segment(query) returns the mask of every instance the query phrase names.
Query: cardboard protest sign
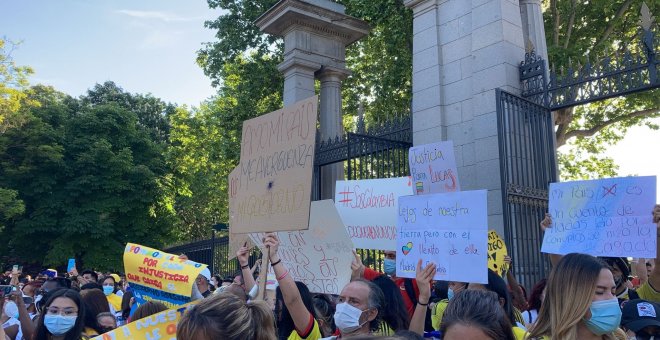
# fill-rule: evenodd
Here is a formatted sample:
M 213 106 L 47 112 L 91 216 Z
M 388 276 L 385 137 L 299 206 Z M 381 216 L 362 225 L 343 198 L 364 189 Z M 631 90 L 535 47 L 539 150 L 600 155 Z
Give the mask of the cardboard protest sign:
M 508 253 L 506 245 L 504 241 L 495 230 L 489 230 L 488 235 L 488 268 L 492 270 L 499 275 L 503 277 L 509 269 L 507 264 L 505 263 L 504 258 Z
M 656 176 L 628 177 L 557 183 L 551 183 L 549 191 L 549 212 L 552 216 L 552 226 L 546 230 L 542 247 L 543 252 L 563 255 L 573 252 L 578 252 L 598 256 L 655 258 L 657 245 L 656 234 L 656 226 L 652 221 L 652 212 L 656 197 Z
M 138 304 L 151 300 L 159 301 L 171 308 L 190 302 L 193 284 L 200 273 L 207 265 L 188 260 L 181 260 L 178 255 L 170 254 L 151 248 L 131 243 L 127 243 L 123 257 L 126 276 Z
M 229 175 L 230 196 L 230 227 L 232 233 L 243 233 L 288 230 L 304 230 L 308 228 L 316 133 L 318 97 L 314 96 L 284 108 L 244 122 L 242 131 L 240 165 Z
M 310 291 L 316 293 L 339 294 L 344 286 L 350 282 L 353 243 L 349 237 L 332 200 L 312 201 L 311 208 L 309 230 L 297 231 L 277 232 L 280 243 L 278 254 L 284 265 L 289 271 L 289 275 L 296 281 L 300 281 L 306 284 Z M 255 244 L 262 247 L 263 233 L 253 233 L 249 235 Z M 273 273 L 270 267 L 268 273 Z
M 340 181 L 336 181 L 336 189 L 335 204 L 348 233 L 356 248 L 388 250 L 394 250 L 396 246 L 396 235 L 397 203 L 400 196 L 413 195 L 411 181 L 408 176 L 398 178 Z
M 409 196 L 399 197 L 396 276 L 401 277 L 414 278 L 417 262 L 421 257 L 424 266 L 430 262 L 437 264 L 436 280 L 483 283 L 487 283 L 487 190 Z
M 185 311 L 201 301 L 197 300 L 176 308 L 166 310 L 132 322 L 108 332 L 95 337 L 91 340 L 109 340 L 166 339 L 176 339 L 176 330 L 179 322 Z
M 460 190 L 453 145 L 453 141 L 444 141 L 435 143 L 417 146 L 410 148 L 409 153 L 409 161 L 411 176 L 413 180 L 414 189 L 414 193 L 418 195 L 432 193 L 455 192 Z
M 250 249 L 254 247 L 254 244 L 250 238 L 248 234 L 236 234 L 229 232 L 229 243 L 228 260 L 232 260 L 232 259 L 236 258 L 236 252 L 244 245 Z

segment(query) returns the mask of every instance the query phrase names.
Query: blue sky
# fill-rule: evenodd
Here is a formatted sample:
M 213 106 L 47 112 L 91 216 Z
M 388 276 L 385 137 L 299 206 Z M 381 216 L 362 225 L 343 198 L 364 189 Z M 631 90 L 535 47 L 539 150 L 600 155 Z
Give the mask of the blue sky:
M 209 80 L 195 62 L 196 53 L 204 42 L 214 41 L 214 32 L 203 27 L 204 21 L 218 17 L 221 11 L 209 9 L 205 0 L 142 0 L 138 1 L 116 0 L 109 1 L 93 0 L 65 0 L 59 1 L 31 0 L 0 0 L 0 35 L 15 41 L 24 41 L 12 55 L 19 65 L 31 65 L 37 73 L 31 79 L 32 83 L 45 83 L 74 96 L 79 96 L 96 83 L 112 80 L 127 91 L 137 93 L 150 93 L 168 102 L 195 106 L 215 93 Z M 632 128 L 624 140 L 607 151 L 607 155 L 612 156 L 620 167 L 620 175 L 660 175 L 660 159 L 657 155 L 657 147 L 660 143 L 660 133 L 644 127 Z M 660 124 L 660 117 L 655 121 Z
M 112 80 L 129 92 L 150 93 L 166 101 L 197 106 L 202 101 L 215 93 L 209 80 L 195 62 L 196 53 L 204 42 L 214 41 L 214 32 L 202 26 L 205 20 L 213 19 L 220 15 L 220 11 L 209 9 L 206 0 L 83 1 L 79 0 L 47 1 L 0 0 L 0 34 L 14 41 L 22 40 L 22 44 L 13 53 L 14 60 L 20 65 L 30 65 L 36 70 L 31 83 L 45 83 L 74 96 L 79 96 L 96 83 Z

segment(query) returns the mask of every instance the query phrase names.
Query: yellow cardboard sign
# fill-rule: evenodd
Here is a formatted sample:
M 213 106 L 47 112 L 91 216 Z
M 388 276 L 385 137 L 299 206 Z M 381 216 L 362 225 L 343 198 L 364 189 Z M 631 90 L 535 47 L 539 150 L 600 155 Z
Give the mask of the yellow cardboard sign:
M 123 257 L 126 277 L 136 296 L 139 304 L 149 300 L 155 300 L 163 302 L 169 307 L 179 306 L 190 301 L 192 286 L 195 282 L 197 277 L 206 265 L 192 261 L 180 259 L 178 255 L 169 254 L 155 249 L 132 243 L 127 243 Z
M 95 337 L 91 340 L 106 340 L 161 339 L 176 339 L 176 332 L 177 326 L 184 312 L 199 302 L 201 300 L 197 300 L 176 308 L 171 309 L 137 320 L 111 331 Z
M 489 230 L 488 237 L 488 268 L 492 270 L 501 276 L 504 276 L 508 269 L 508 265 L 504 261 L 504 257 L 508 254 L 506 245 L 504 241 L 495 230 Z

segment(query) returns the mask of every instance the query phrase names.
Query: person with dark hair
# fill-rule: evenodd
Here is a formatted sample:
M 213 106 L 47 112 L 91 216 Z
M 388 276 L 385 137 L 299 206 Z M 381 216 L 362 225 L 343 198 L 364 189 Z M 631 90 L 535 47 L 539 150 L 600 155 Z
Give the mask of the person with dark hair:
M 524 322 L 520 317 L 516 317 L 507 285 L 503 279 L 496 273 L 490 269 L 488 269 L 488 284 L 470 283 L 468 286 L 468 290 L 485 290 L 493 292 L 497 294 L 499 299 L 499 302 L 507 317 L 510 321 L 510 325 L 517 339 L 523 339 L 525 332 Z
M 277 340 L 273 314 L 265 301 L 253 301 L 247 302 L 234 294 L 220 293 L 205 299 L 185 312 L 176 328 L 176 340 L 222 339 L 259 340 Z
M 630 266 L 629 262 L 626 258 L 618 257 L 600 257 L 609 267 L 613 275 L 616 286 L 615 294 L 621 307 L 623 307 L 625 301 L 632 299 L 638 299 L 639 295 L 633 290 L 629 290 L 627 286 L 628 278 L 630 274 Z
M 545 290 L 547 282 L 547 279 L 544 278 L 535 284 L 533 288 L 530 296 L 528 302 L 528 309 L 522 313 L 523 318 L 526 326 L 528 328 L 535 322 L 542 303 L 545 297 Z
M 115 281 L 115 277 L 112 275 L 108 275 L 103 279 L 102 284 L 102 288 L 103 292 L 107 299 L 110 307 L 110 312 L 115 313 L 121 310 L 121 304 L 122 298 L 114 293 L 117 289 L 117 281 Z
M 67 278 L 63 277 L 55 277 L 51 278 L 48 278 L 44 283 L 41 288 L 46 292 L 48 292 L 55 289 L 60 288 L 70 289 L 71 287 L 71 282 L 72 281 Z
M 95 282 L 89 282 L 91 283 L 87 283 L 81 286 L 80 289 L 81 294 L 85 294 L 84 292 L 91 289 L 95 289 L 100 291 L 103 292 L 103 286 Z
M 313 303 L 317 322 L 318 322 L 323 337 L 328 337 L 335 333 L 336 329 L 336 326 L 334 322 L 335 305 L 332 301 L 331 297 L 325 294 L 315 294 L 313 297 Z
M 147 301 L 136 309 L 133 315 L 131 316 L 130 321 L 134 321 L 159 313 L 168 309 L 163 303 L 156 301 Z
M 444 312 L 450 301 L 456 294 L 468 288 L 468 282 L 449 281 L 447 284 L 447 298 L 439 301 L 433 306 L 431 314 L 431 320 L 433 329 L 439 330 Z
M 121 315 L 117 316 L 116 314 L 117 325 L 122 326 L 127 323 L 130 316 L 130 312 L 134 302 L 133 296 L 133 292 L 128 291 L 122 296 L 121 311 Z
M 410 318 L 403 300 L 399 287 L 388 277 L 382 274 L 371 281 L 380 288 L 384 295 L 384 299 L 385 303 L 383 307 L 383 311 L 381 327 L 377 333 L 379 335 L 390 335 L 400 330 L 407 330 L 410 325 Z
M 275 308 L 274 313 L 277 325 L 278 337 L 280 339 L 288 339 L 296 330 L 294 322 L 290 313 L 284 301 L 283 292 L 279 285 L 276 287 L 275 302 Z M 302 301 L 305 307 L 316 321 L 317 320 L 312 295 L 307 286 L 303 283 L 295 280 L 295 284 L 299 292 Z
M 490 291 L 470 290 L 466 290 L 458 294 L 451 300 L 444 313 L 440 330 L 443 335 L 443 340 L 489 339 L 494 340 L 512 340 L 516 339 L 513 333 L 510 322 L 504 310 L 501 306 L 501 298 L 494 292 Z
M 219 288 L 222 281 L 220 275 L 216 274 L 211 277 L 211 280 L 212 290 L 215 291 L 215 289 Z
M 95 271 L 88 269 L 82 271 L 81 275 L 83 279 L 86 282 L 81 282 L 81 284 L 88 283 L 98 283 L 99 278 L 97 273 Z
M 83 338 L 82 332 L 84 328 L 85 308 L 80 295 L 77 291 L 70 289 L 57 289 L 52 292 L 43 309 L 43 314 L 39 317 L 33 340 L 53 340 L 57 339 L 68 340 L 78 340 Z
M 103 292 L 97 289 L 91 289 L 82 294 L 82 300 L 86 310 L 84 321 L 85 324 L 84 335 L 91 337 L 104 333 L 97 321 L 97 315 L 101 313 L 110 312 L 108 301 Z

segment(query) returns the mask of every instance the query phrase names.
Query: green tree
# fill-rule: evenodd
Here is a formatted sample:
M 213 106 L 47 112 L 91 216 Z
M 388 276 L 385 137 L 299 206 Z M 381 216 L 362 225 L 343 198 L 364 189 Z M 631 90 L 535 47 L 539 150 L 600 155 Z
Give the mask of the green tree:
M 13 60 L 11 53 L 16 48 L 16 44 L 0 37 L 0 134 L 9 128 L 15 126 L 20 126 L 23 120 L 19 113 L 19 109 L 22 104 L 35 104 L 32 102 L 26 102 L 28 82 L 28 76 L 34 72 L 29 66 L 18 66 Z
M 260 56 L 256 53 L 249 57 L 237 56 L 234 62 L 226 64 L 223 69 L 224 79 L 216 97 L 202 104 L 200 108 L 191 112 L 180 108 L 169 118 L 172 128 L 170 137 L 171 143 L 168 153 L 168 160 L 173 172 L 173 186 L 176 190 L 175 208 L 181 223 L 182 238 L 208 237 L 212 224 L 228 222 L 227 175 L 238 163 L 240 151 L 240 135 L 243 121 L 277 109 L 281 107 L 282 78 L 276 68 L 277 63 L 268 56 Z M 262 84 L 272 84 L 275 90 L 270 87 Z
M 660 2 L 647 2 L 651 11 L 642 11 L 644 0 L 582 2 L 573 0 L 552 0 L 547 2 L 544 17 L 550 63 L 555 71 L 564 75 L 571 69 L 576 70 L 588 62 L 596 63 L 605 58 L 622 61 L 627 51 L 633 53 L 640 53 L 641 44 L 632 44 L 641 40 L 640 23 L 644 22 L 650 28 L 654 27 L 650 14 L 660 12 Z M 649 91 L 602 101 L 586 105 L 559 110 L 555 112 L 557 146 L 570 145 L 569 151 L 558 153 L 562 178 L 567 179 L 590 178 L 615 176 L 618 168 L 611 159 L 600 156 L 608 146 L 621 140 L 630 127 L 644 125 L 652 129 L 659 129 L 650 118 L 660 117 L 660 90 Z M 640 12 L 644 12 L 641 21 Z
M 61 265 L 73 255 L 88 267 L 120 269 L 122 261 L 121 253 L 126 242 L 136 242 L 160 247 L 170 236 L 173 216 L 167 205 L 163 182 L 168 172 L 164 157 L 164 146 L 154 141 L 146 128 L 142 128 L 135 112 L 112 102 L 92 106 L 84 105 L 87 99 L 76 100 L 49 87 L 37 86 L 29 96 L 41 103 L 40 107 L 27 109 L 28 122 L 20 129 L 10 129 L 0 137 L 0 185 L 16 190 L 25 203 L 25 214 L 6 224 L 3 235 L 11 240 L 6 246 L 8 252 L 28 261 L 34 261 L 50 265 Z

